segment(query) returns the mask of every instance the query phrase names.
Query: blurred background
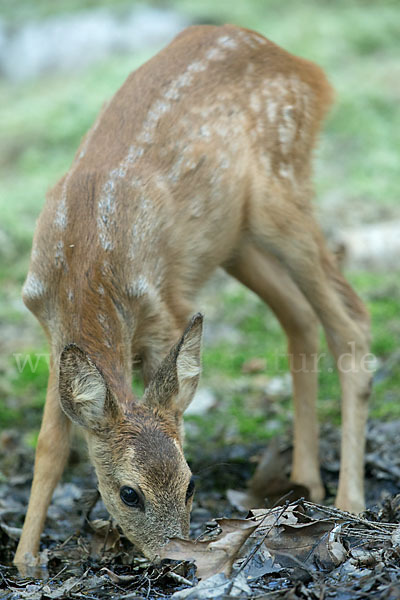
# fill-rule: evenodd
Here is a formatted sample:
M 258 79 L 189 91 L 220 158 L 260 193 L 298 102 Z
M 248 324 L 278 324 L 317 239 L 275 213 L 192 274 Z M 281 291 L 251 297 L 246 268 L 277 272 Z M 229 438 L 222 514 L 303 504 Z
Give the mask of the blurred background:
M 400 138 L 400 18 L 398 1 L 338 0 L 178 0 L 146 2 L 110 0 L 0 0 L 0 424 L 2 430 L 20 429 L 28 446 L 35 444 L 47 382 L 47 346 L 39 325 L 23 306 L 19 292 L 27 272 L 33 229 L 47 190 L 68 169 L 82 136 L 91 125 L 103 103 L 119 88 L 129 73 L 169 42 L 178 31 L 193 23 L 233 23 L 255 29 L 293 53 L 315 61 L 324 68 L 337 93 L 336 103 L 326 122 L 315 157 L 315 210 L 332 248 L 340 252 L 347 277 L 368 305 L 372 315 L 375 380 L 370 415 L 383 419 L 400 418 L 400 275 L 400 179 L 399 160 Z M 220 272 L 205 289 L 196 309 L 204 310 L 207 320 L 204 355 L 204 375 L 197 403 L 188 418 L 188 438 L 207 435 L 224 442 L 261 441 L 291 426 L 291 387 L 285 354 L 285 339 L 273 315 L 255 296 Z M 330 357 L 321 363 L 319 411 L 323 420 L 338 423 L 340 392 Z

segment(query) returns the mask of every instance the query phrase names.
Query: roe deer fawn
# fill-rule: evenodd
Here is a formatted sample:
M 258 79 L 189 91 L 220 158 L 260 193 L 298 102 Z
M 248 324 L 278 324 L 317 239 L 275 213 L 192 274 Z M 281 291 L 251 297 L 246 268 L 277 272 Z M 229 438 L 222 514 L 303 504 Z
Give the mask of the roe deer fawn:
M 322 323 L 339 371 L 342 391 L 343 436 L 337 506 L 356 513 L 364 507 L 363 478 L 364 434 L 370 378 L 362 363 L 369 346 L 369 319 L 364 306 L 339 271 L 314 218 L 311 205 L 311 155 L 322 119 L 331 102 L 332 92 L 320 67 L 286 52 L 255 32 L 228 25 L 188 27 L 171 44 L 131 75 L 102 112 L 82 142 L 69 171 L 49 193 L 35 232 L 29 273 L 23 289 L 23 300 L 43 325 L 51 348 L 51 364 L 45 409 L 37 447 L 31 498 L 15 559 L 18 565 L 37 553 L 48 506 L 68 456 L 71 421 L 83 427 L 105 505 L 130 540 L 146 555 L 153 559 L 169 537 L 188 535 L 193 483 L 182 450 L 182 415 L 194 395 L 200 372 L 201 315 L 195 316 L 174 349 L 191 312 L 195 293 L 219 265 L 261 297 L 271 307 L 287 334 L 293 380 L 295 417 L 292 479 L 308 487 L 314 500 L 324 497 L 318 462 L 318 429 L 315 406 L 318 385 L 314 359 L 318 350 L 318 320 Z M 132 359 L 140 359 L 146 389 L 142 399 L 135 398 L 131 390 Z

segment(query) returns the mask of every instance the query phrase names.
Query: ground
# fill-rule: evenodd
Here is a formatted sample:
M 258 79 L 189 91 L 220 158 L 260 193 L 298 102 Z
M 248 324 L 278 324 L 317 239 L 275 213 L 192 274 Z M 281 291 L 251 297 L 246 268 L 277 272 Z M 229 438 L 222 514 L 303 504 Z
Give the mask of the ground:
M 56 490 L 42 540 L 41 566 L 28 568 L 19 574 L 11 565 L 28 497 L 31 477 L 32 455 L 14 431 L 3 433 L 1 439 L 0 468 L 4 478 L 0 485 L 0 597 L 8 600 L 22 598 L 37 600 L 52 598 L 166 598 L 175 593 L 176 600 L 191 592 L 190 598 L 223 598 L 231 595 L 249 598 L 354 598 L 370 597 L 394 600 L 400 597 L 397 583 L 400 564 L 400 495 L 395 495 L 400 483 L 400 445 L 397 433 L 400 422 L 384 423 L 372 420 L 368 426 L 366 470 L 366 487 L 369 510 L 359 517 L 338 511 L 330 506 L 337 481 L 339 458 L 339 436 L 337 428 L 324 424 L 321 446 L 322 472 L 327 492 L 327 507 L 318 506 L 284 492 L 283 473 L 289 473 L 291 442 L 287 435 L 276 438 L 271 450 L 265 493 L 279 480 L 280 489 L 274 510 L 252 510 L 250 514 L 242 508 L 243 491 L 237 489 L 245 486 L 263 449 L 259 444 L 220 444 L 219 440 L 208 440 L 206 452 L 191 451 L 191 466 L 198 482 L 192 518 L 191 538 L 203 540 L 199 543 L 181 547 L 178 542 L 167 555 L 172 558 L 155 567 L 139 556 L 108 519 L 104 506 L 97 498 L 95 477 L 86 461 L 77 462 L 77 457 L 84 453 L 78 438 L 63 482 Z M 218 533 L 218 547 L 212 547 Z
M 70 465 L 66 478 L 57 492 L 42 545 L 50 549 L 48 566 L 52 579 L 47 583 L 19 577 L 9 566 L 26 504 L 47 376 L 47 348 L 42 331 L 22 305 L 20 290 L 26 273 L 33 230 L 47 188 L 67 169 L 83 134 L 92 123 L 101 105 L 121 84 L 129 72 L 155 52 L 155 47 L 135 56 L 112 56 L 77 73 L 47 75 L 37 80 L 18 84 L 0 80 L 0 109 L 2 115 L 0 225 L 0 530 L 0 598 L 95 597 L 132 597 L 132 593 L 157 596 L 168 595 L 195 577 L 194 567 L 184 566 L 175 571 L 155 570 L 135 559 L 131 566 L 132 551 L 116 533 L 109 548 L 104 536 L 104 524 L 87 525 L 81 489 L 96 485 L 85 460 Z M 329 240 L 340 228 L 399 218 L 399 117 L 398 13 L 396 3 L 387 0 L 374 4 L 367 1 L 307 2 L 252 1 L 222 2 L 179 0 L 168 5 L 186 15 L 189 22 L 232 22 L 254 28 L 291 51 L 316 61 L 326 70 L 338 96 L 321 138 L 315 166 L 316 211 Z M 187 455 L 198 480 L 192 534 L 198 536 L 212 517 L 242 515 L 227 498 L 227 489 L 244 489 L 263 447 L 278 435 L 280 441 L 274 452 L 280 454 L 283 472 L 289 469 L 291 405 L 284 336 L 272 314 L 255 296 L 219 272 L 206 289 L 196 308 L 206 313 L 202 388 L 207 408 L 187 416 Z M 399 522 L 394 496 L 400 491 L 398 444 L 395 434 L 400 416 L 399 390 L 400 378 L 400 281 L 397 273 L 353 271 L 345 273 L 369 308 L 372 320 L 372 351 L 375 356 L 374 386 L 372 391 L 366 471 L 369 519 Z M 308 598 L 321 597 L 323 586 L 327 597 L 342 588 L 345 598 L 388 597 L 393 569 L 399 568 L 398 545 L 385 531 L 374 546 L 367 534 L 365 552 L 376 546 L 379 554 L 353 576 L 349 577 L 349 560 L 358 560 L 348 553 L 342 564 L 329 572 L 312 568 L 305 579 L 276 562 L 272 571 L 254 579 L 253 595 L 272 593 L 271 597 Z M 332 360 L 327 356 L 320 374 L 319 414 L 323 425 L 323 474 L 330 501 L 334 493 L 338 463 L 337 448 L 340 396 Z M 32 2 L 5 3 L 1 13 L 14 28 L 24 19 L 43 18 L 94 6 L 89 0 L 83 2 L 39 0 L 32 14 Z M 101 504 L 95 505 L 90 521 L 107 518 Z M 84 455 L 80 442 L 70 462 Z M 346 550 L 352 552 L 354 539 L 350 536 Z M 139 393 L 142 386 L 135 375 L 134 387 Z M 110 0 L 103 0 L 95 5 L 111 6 Z

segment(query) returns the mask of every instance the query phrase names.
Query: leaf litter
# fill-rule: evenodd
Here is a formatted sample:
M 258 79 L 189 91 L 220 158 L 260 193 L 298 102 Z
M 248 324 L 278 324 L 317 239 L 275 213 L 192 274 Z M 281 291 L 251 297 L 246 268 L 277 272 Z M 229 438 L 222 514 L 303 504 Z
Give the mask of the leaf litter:
M 290 461 L 290 443 L 283 439 L 271 445 L 255 474 L 250 478 L 250 457 L 236 448 L 224 449 L 224 456 L 239 457 L 239 465 L 232 480 L 233 489 L 246 477 L 250 482 L 248 489 L 243 491 L 231 490 L 232 504 L 217 489 L 217 476 L 209 475 L 203 490 L 200 479 L 194 508 L 192 537 L 197 541 L 173 539 L 163 550 L 161 563 L 155 565 L 140 556 L 108 518 L 101 501 L 96 503 L 96 489 L 88 490 L 88 482 L 95 484 L 91 470 L 86 463 L 71 470 L 55 494 L 45 529 L 39 566 L 33 564 L 20 573 L 11 565 L 21 527 L 29 491 L 32 453 L 20 444 L 15 453 L 18 466 L 14 465 L 6 447 L 0 449 L 0 598 L 7 600 L 21 599 L 40 600 L 63 598 L 119 598 L 170 598 L 174 600 L 221 599 L 232 597 L 261 599 L 316 600 L 331 598 L 342 600 L 372 598 L 400 600 L 400 511 L 399 444 L 397 423 L 371 423 L 368 432 L 366 485 L 370 508 L 360 517 L 289 495 L 287 475 Z M 337 430 L 329 427 L 322 436 L 324 481 L 329 493 L 337 479 L 339 436 Z M 257 496 L 250 512 L 237 509 L 239 495 Z M 265 508 L 265 498 L 274 499 L 279 492 L 283 498 L 275 507 Z M 225 514 L 228 518 L 212 519 L 217 514 Z M 269 477 L 269 483 L 263 487 L 259 482 Z M 280 468 L 271 468 L 278 457 Z M 213 462 L 219 460 L 214 448 Z

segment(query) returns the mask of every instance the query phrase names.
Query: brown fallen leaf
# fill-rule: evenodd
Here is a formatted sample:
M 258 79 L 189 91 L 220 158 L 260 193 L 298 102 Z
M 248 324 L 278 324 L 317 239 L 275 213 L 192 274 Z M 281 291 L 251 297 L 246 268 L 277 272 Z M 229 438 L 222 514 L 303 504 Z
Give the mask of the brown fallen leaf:
M 334 526 L 329 535 L 328 542 L 328 551 L 332 558 L 332 559 L 336 566 L 340 564 L 347 558 L 348 554 L 347 550 L 343 545 L 339 538 L 342 528 L 342 524 Z
M 297 524 L 303 509 L 299 504 L 293 503 L 284 507 L 280 506 L 270 509 L 261 509 L 255 508 L 250 510 L 250 515 L 254 520 L 259 522 L 259 527 L 257 531 L 258 536 L 264 535 L 266 531 L 271 529 L 271 526 L 278 526 L 282 524 Z
M 250 511 L 253 507 L 258 506 L 261 508 L 264 505 L 259 503 L 259 499 L 248 491 L 228 489 L 226 493 L 226 496 L 230 504 L 237 509 L 243 511 Z
M 291 502 L 302 497 L 309 498 L 309 491 L 306 487 L 289 480 L 286 473 L 290 467 L 291 461 L 291 452 L 280 450 L 278 439 L 274 439 L 269 444 L 262 456 L 251 479 L 249 480 L 248 487 L 249 494 L 258 500 L 257 504 L 252 506 L 265 506 L 266 497 L 271 505 L 291 492 L 290 498 Z
M 400 526 L 398 526 L 393 532 L 391 537 L 392 543 L 395 548 L 399 548 L 400 546 Z
M 276 528 L 272 539 L 269 535 L 265 541 L 266 547 L 275 557 L 278 562 L 283 566 L 295 566 L 300 563 L 309 568 L 314 568 L 316 564 L 320 565 L 326 570 L 331 570 L 340 564 L 346 556 L 346 552 L 339 542 L 336 542 L 336 547 L 329 543 L 329 536 L 335 525 L 328 521 L 319 520 L 314 522 L 308 523 L 288 525 L 282 525 L 278 533 Z M 340 545 L 343 552 L 339 553 Z
M 247 360 L 243 363 L 241 371 L 245 374 L 249 374 L 262 372 L 266 370 L 267 366 L 267 362 L 265 358 L 258 357 L 254 357 Z
M 260 508 L 273 505 L 283 498 L 288 497 L 293 501 L 303 498 L 309 499 L 309 490 L 304 486 L 291 481 L 289 479 L 285 473 L 289 469 L 291 459 L 290 452 L 286 451 L 281 451 L 277 440 L 272 440 L 263 454 L 257 466 L 253 476 L 249 481 L 246 491 L 234 490 L 228 490 L 227 497 L 231 504 L 241 510 L 250 510 L 255 507 Z
M 4 532 L 11 539 L 17 541 L 21 538 L 22 528 L 20 528 L 9 526 L 4 523 L 0 520 L 0 530 Z
M 240 550 L 253 531 L 259 526 L 251 519 L 244 520 L 240 519 L 218 519 L 217 521 L 222 531 L 217 538 L 209 541 L 204 541 L 196 542 L 189 540 L 184 540 L 176 538 L 171 540 L 162 550 L 161 557 L 163 559 L 167 558 L 177 560 L 181 560 L 194 561 L 197 567 L 197 577 L 200 579 L 205 579 L 219 573 L 222 573 L 229 577 L 233 564 L 238 557 Z
M 297 566 L 301 564 L 308 568 L 314 568 L 316 564 L 321 565 L 324 569 L 329 570 L 339 565 L 346 558 L 347 553 L 339 538 L 341 527 L 330 519 L 321 519 L 315 520 L 305 514 L 301 504 L 292 504 L 285 508 L 277 507 L 269 511 L 257 509 L 251 511 L 252 517 L 261 523 L 254 534 L 257 538 L 264 537 L 264 543 L 268 550 L 282 566 Z
M 91 540 L 91 556 L 95 557 L 100 555 L 104 552 L 115 549 L 118 545 L 120 540 L 120 535 L 116 527 L 113 527 L 110 521 L 101 519 L 97 519 L 88 522 L 94 533 Z

